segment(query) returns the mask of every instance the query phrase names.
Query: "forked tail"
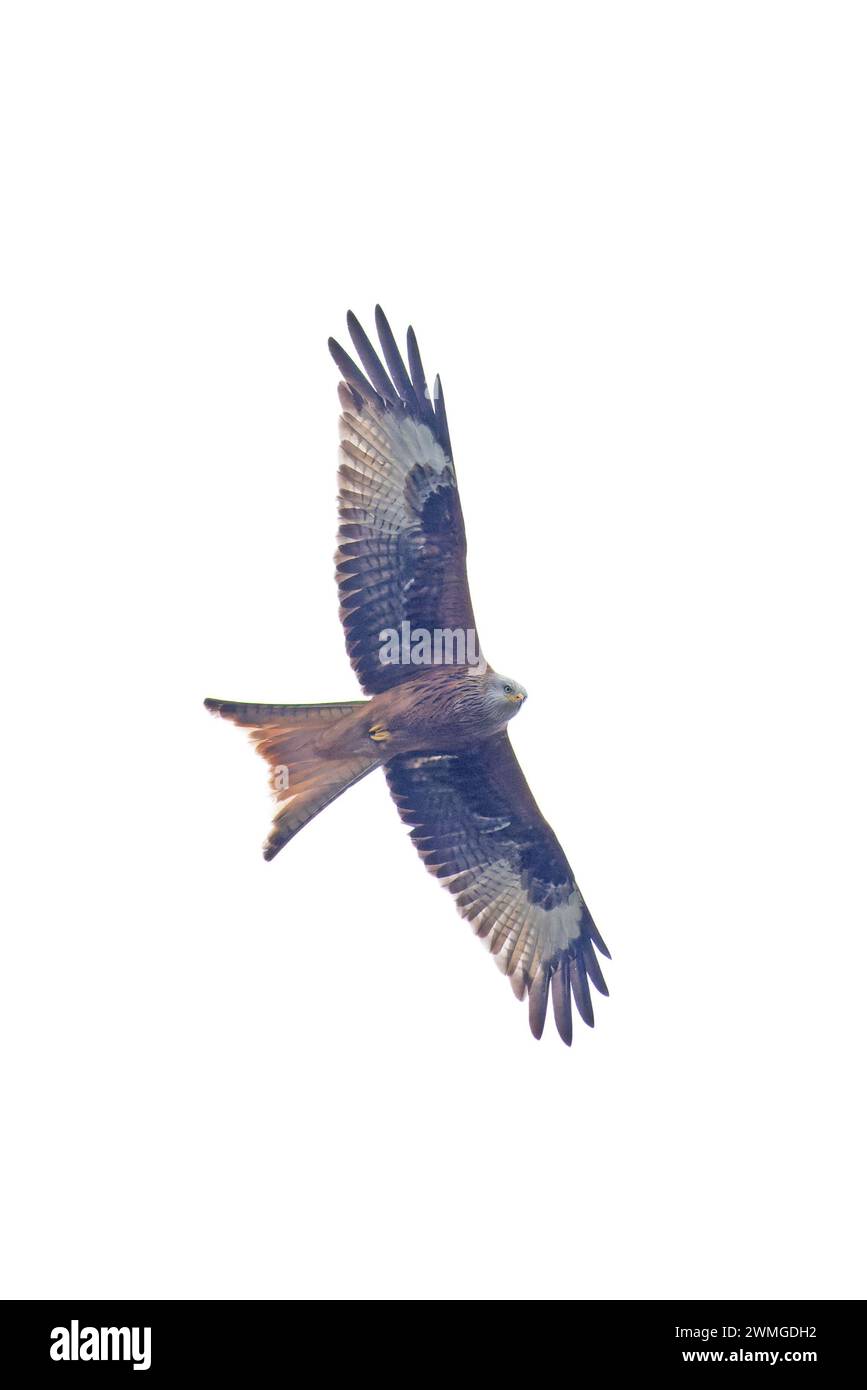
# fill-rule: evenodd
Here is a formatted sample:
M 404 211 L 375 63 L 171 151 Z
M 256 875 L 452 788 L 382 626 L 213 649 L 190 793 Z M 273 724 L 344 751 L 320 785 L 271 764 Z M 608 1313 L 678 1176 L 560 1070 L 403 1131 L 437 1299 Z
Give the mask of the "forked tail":
M 338 721 L 356 710 L 367 701 L 320 705 L 264 705 L 205 699 L 206 709 L 247 729 L 257 749 L 269 762 L 271 789 L 279 806 L 263 850 L 265 860 L 271 860 L 298 831 L 347 789 L 380 764 L 380 758 L 365 755 L 325 757 L 316 747 L 321 735 Z

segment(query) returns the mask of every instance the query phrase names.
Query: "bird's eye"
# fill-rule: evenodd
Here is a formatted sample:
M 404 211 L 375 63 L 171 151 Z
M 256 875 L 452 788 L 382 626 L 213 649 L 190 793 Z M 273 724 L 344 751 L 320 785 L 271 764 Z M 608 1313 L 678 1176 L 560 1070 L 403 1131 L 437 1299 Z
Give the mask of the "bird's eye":
M 509 694 L 513 693 L 513 689 L 511 685 L 507 684 L 504 687 L 504 693 Z

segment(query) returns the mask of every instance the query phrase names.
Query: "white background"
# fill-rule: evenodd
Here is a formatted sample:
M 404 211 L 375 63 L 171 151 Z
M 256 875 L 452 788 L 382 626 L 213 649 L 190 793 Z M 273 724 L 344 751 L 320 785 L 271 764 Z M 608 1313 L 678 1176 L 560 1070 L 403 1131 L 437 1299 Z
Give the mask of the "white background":
M 2 1044 L 2 1291 L 6 1296 L 863 1297 L 864 872 L 865 58 L 863 7 L 843 4 L 332 5 L 34 5 L 5 7 L 2 33 L 4 745 Z M 259 852 L 270 818 L 266 771 L 240 732 L 205 715 L 203 696 L 296 701 L 355 697 L 332 587 L 337 376 L 324 347 L 351 305 L 369 326 L 379 299 L 399 331 L 413 321 L 429 372 L 442 372 L 470 539 L 470 575 L 484 651 L 532 695 L 512 732 L 521 761 L 615 956 L 595 1027 L 564 1049 L 550 1023 L 539 1045 L 501 975 L 416 857 L 379 774 L 353 790 L 268 866 Z

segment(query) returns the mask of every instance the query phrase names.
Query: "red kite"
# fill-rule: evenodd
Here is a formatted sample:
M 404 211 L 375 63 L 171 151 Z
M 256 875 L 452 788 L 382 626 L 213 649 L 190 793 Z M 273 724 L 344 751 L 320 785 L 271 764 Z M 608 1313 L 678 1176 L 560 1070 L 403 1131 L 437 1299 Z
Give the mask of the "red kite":
M 390 791 L 424 864 L 454 895 L 458 909 L 488 946 L 519 999 L 529 995 L 529 1025 L 536 1039 L 542 1035 L 550 991 L 557 1030 L 568 1045 L 573 1037 L 570 992 L 585 1024 L 594 1024 L 588 980 L 602 994 L 608 993 L 593 946 L 609 956 L 561 847 L 531 793 L 511 746 L 506 726 L 527 699 L 521 684 L 494 671 L 479 653 L 466 571 L 466 538 L 441 385 L 428 389 L 413 328 L 408 329 L 406 365 L 382 310 L 376 307 L 376 322 L 384 363 L 354 315 L 348 314 L 349 332 L 362 368 L 331 338 L 329 348 L 340 372 L 339 538 L 336 571 L 347 652 L 368 700 L 322 705 L 262 705 L 207 699 L 208 709 L 248 729 L 257 748 L 269 762 L 278 809 L 263 853 L 268 861 L 330 802 L 377 767 L 383 767 Z

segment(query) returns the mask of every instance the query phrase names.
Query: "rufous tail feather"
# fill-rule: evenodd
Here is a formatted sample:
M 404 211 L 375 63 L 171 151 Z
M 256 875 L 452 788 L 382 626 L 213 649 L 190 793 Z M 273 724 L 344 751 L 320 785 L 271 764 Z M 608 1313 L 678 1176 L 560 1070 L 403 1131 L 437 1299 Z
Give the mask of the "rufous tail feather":
M 206 708 L 246 729 L 257 749 L 269 763 L 271 788 L 278 806 L 271 830 L 263 848 L 264 858 L 269 861 L 313 818 L 346 790 L 380 764 L 380 757 L 365 755 L 327 757 L 317 750 L 317 744 L 323 732 L 367 702 L 361 701 L 320 705 L 268 705 L 206 699 Z

